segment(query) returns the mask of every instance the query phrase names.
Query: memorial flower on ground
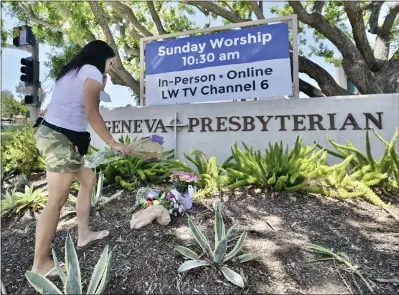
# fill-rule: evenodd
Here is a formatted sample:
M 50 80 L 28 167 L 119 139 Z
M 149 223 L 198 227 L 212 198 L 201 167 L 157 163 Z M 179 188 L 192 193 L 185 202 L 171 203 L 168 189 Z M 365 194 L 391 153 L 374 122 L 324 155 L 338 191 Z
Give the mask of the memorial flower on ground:
M 197 183 L 200 179 L 199 175 L 198 175 L 194 173 L 181 171 L 174 171 L 172 175 L 171 176 L 171 181 L 173 182 L 174 186 L 179 192 L 183 194 L 187 192 L 190 185 L 194 187 L 195 187 Z

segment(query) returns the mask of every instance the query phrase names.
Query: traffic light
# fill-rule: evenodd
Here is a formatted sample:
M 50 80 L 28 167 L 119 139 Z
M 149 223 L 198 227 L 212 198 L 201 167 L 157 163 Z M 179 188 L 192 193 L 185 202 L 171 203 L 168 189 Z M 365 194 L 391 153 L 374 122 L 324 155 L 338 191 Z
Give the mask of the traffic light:
M 34 61 L 32 57 L 27 57 L 29 58 L 22 58 L 21 61 L 21 66 L 20 70 L 22 74 L 19 79 L 23 82 L 25 82 L 25 85 L 30 85 L 34 84 L 34 75 L 35 71 L 34 66 Z
M 14 27 L 13 30 L 13 45 L 17 47 L 24 46 L 28 45 L 35 46 L 36 44 L 35 36 L 30 26 L 20 26 L 18 27 Z
M 22 58 L 20 62 L 21 64 L 20 73 L 21 71 L 20 81 L 24 82 L 25 90 L 26 95 L 25 96 L 24 103 L 33 107 L 40 108 L 40 102 L 38 89 L 41 87 L 40 84 L 39 69 L 40 65 L 39 60 L 39 45 L 36 41 L 36 39 L 31 27 L 29 26 L 19 26 L 12 29 L 14 33 L 13 38 L 13 45 L 22 50 L 28 51 L 32 53 L 32 56 L 26 58 Z M 31 119 L 35 120 L 36 115 L 32 116 L 32 109 L 31 111 Z

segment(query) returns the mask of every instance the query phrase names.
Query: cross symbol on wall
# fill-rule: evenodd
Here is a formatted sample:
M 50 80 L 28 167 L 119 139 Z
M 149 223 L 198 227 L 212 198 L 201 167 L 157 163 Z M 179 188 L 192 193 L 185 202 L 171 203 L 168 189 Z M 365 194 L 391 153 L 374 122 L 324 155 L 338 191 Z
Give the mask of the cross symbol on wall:
M 185 127 L 188 127 L 188 125 L 181 122 L 178 118 L 178 114 L 176 111 L 174 114 L 174 118 L 170 123 L 169 125 L 165 125 L 165 127 L 167 127 L 173 130 L 174 136 L 174 157 L 177 158 L 177 133 Z

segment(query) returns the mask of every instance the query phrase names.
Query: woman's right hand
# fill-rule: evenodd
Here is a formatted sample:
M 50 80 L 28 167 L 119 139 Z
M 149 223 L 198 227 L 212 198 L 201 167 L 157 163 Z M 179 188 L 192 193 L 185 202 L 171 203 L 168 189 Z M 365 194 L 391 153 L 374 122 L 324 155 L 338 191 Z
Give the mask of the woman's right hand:
M 120 152 L 123 156 L 124 155 L 128 154 L 131 150 L 131 146 L 126 144 L 121 143 L 113 141 L 109 145 L 112 150 Z

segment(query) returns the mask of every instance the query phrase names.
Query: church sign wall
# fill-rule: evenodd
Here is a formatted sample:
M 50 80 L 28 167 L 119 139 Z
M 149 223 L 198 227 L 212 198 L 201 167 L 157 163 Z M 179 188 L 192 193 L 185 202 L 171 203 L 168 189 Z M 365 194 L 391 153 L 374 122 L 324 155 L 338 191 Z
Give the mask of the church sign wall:
M 223 161 L 230 155 L 231 147 L 235 141 L 246 143 L 260 149 L 264 149 L 269 141 L 274 142 L 282 140 L 286 144 L 292 145 L 298 135 L 303 137 L 305 143 L 311 145 L 315 141 L 325 146 L 330 147 L 327 136 L 340 143 L 345 144 L 348 139 L 357 147 L 364 151 L 365 145 L 365 131 L 373 129 L 386 139 L 390 140 L 399 124 L 399 94 L 394 94 L 380 95 L 319 98 L 315 99 L 233 102 L 176 105 L 120 108 L 102 111 L 106 125 L 115 138 L 127 135 L 133 137 L 141 137 L 153 133 L 161 134 L 164 138 L 166 149 L 176 149 L 176 156 L 180 159 L 184 159 L 183 153 L 188 153 L 196 149 L 217 157 L 218 161 Z M 377 158 L 381 155 L 384 147 L 380 141 L 372 134 L 372 152 Z M 93 142 L 95 146 L 102 147 L 103 143 L 93 134 Z

